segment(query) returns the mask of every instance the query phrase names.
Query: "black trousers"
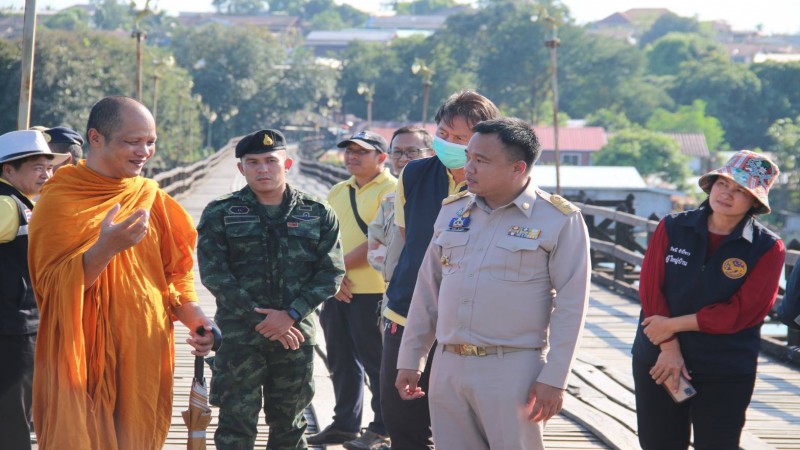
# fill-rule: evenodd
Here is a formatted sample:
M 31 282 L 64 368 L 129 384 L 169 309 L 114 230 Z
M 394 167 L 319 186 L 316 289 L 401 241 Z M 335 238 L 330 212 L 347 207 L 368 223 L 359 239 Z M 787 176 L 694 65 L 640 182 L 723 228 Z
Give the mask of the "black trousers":
M 372 395 L 371 406 L 375 417 L 368 427 L 372 431 L 382 435 L 386 434 L 380 407 L 380 366 L 382 350 L 382 342 L 380 330 L 377 323 L 382 294 L 354 294 L 350 304 L 341 302 L 333 298 L 326 300 L 320 316 L 320 323 L 323 330 L 327 348 L 328 363 L 333 384 L 335 400 L 333 428 L 341 430 L 355 432 L 359 431 L 362 420 L 363 408 L 363 388 L 366 373 Z
M 4 360 L 0 367 L 0 423 L 0 439 L 3 443 L 2 448 L 10 450 L 31 450 L 30 434 L 31 430 L 30 424 L 32 400 L 31 395 L 32 389 L 34 356 L 36 333 L 24 335 L 0 335 L 0 353 Z
M 644 450 L 685 450 L 689 445 L 691 428 L 694 433 L 694 449 L 699 450 L 738 450 L 741 432 L 745 423 L 745 413 L 752 397 L 755 381 L 755 374 L 726 376 L 693 374 L 690 382 L 697 391 L 697 395 L 680 404 L 676 404 L 662 386 L 656 385 L 649 373 L 650 366 L 634 358 L 633 363 L 639 442 Z
M 391 439 L 392 450 L 434 449 L 431 427 L 431 421 L 427 396 L 414 400 L 408 401 L 401 399 L 395 385 L 397 374 L 397 359 L 402 338 L 404 331 L 404 327 L 387 320 L 384 332 L 384 346 L 381 364 L 381 407 L 386 428 Z M 425 369 L 417 385 L 428 394 L 430 369 L 436 347 L 435 344 L 429 354 Z

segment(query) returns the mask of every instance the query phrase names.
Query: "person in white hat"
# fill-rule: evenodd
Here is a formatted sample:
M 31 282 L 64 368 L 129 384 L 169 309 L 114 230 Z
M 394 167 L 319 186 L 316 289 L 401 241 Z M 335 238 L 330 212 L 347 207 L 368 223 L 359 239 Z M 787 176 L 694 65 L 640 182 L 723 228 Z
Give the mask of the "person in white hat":
M 632 350 L 639 441 L 643 449 L 687 449 L 692 436 L 694 449 L 737 450 L 754 387 L 760 346 L 760 329 L 775 300 L 785 257 L 785 248 L 780 238 L 757 220 L 757 215 L 770 213 L 768 193 L 780 174 L 778 166 L 761 154 L 743 150 L 734 154 L 725 165 L 702 176 L 697 184 L 710 196 L 696 209 L 674 214 L 663 219 L 652 236 L 642 264 L 639 289 L 642 311 Z
M 33 374 L 33 358 L 39 315 L 31 284 L 27 261 L 28 241 L 28 224 L 34 204 L 32 199 L 52 175 L 53 165 L 66 160 L 69 155 L 57 155 L 52 153 L 43 134 L 39 131 L 28 130 L 10 132 L 0 136 L 0 265 L 3 269 L 0 273 L 0 353 L 9 358 L 0 367 L 0 415 L 5 419 L 0 422 L 0 434 L 10 449 L 30 449 L 31 390 Z

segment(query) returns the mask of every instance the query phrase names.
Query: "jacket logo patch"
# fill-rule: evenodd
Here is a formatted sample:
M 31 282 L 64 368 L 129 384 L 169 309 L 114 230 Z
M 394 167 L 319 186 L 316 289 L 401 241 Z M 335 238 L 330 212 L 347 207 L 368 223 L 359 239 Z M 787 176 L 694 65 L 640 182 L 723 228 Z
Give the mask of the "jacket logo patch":
M 741 278 L 746 275 L 747 271 L 747 266 L 745 262 L 741 259 L 737 258 L 728 258 L 723 262 L 722 266 L 722 270 L 725 276 L 731 279 L 737 279 Z
M 32 210 L 28 208 L 26 208 L 24 212 L 25 217 L 27 221 L 31 221 L 30 220 L 32 216 Z
M 250 208 L 246 206 L 231 206 L 228 211 L 231 214 L 246 214 L 250 212 Z

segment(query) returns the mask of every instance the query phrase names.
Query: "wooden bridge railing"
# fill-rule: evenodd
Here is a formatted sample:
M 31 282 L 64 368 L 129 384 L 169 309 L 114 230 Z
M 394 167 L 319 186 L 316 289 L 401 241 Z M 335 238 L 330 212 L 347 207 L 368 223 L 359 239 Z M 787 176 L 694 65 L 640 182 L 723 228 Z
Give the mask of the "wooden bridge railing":
M 638 299 L 638 272 L 642 264 L 644 248 L 635 239 L 636 234 L 646 234 L 646 241 L 648 244 L 659 221 L 637 216 L 624 212 L 608 208 L 576 203 L 585 217 L 590 234 L 593 270 L 593 280 L 625 295 Z M 800 364 L 800 333 L 788 329 L 786 337 L 762 336 L 762 350 L 772 356 L 796 364 Z M 786 278 L 800 257 L 799 246 L 794 240 L 788 247 L 785 264 Z M 598 218 L 614 223 L 614 239 L 608 239 L 608 234 L 597 229 L 594 224 Z M 775 319 L 775 307 L 764 323 L 768 324 L 779 323 Z M 782 289 L 775 305 L 777 305 L 783 300 Z
M 237 137 L 232 139 L 218 151 L 207 157 L 190 165 L 178 167 L 157 174 L 152 178 L 158 182 L 161 189 L 174 197 L 179 196 L 189 191 L 196 182 L 200 180 L 208 174 L 208 172 L 231 147 L 235 146 L 240 138 Z

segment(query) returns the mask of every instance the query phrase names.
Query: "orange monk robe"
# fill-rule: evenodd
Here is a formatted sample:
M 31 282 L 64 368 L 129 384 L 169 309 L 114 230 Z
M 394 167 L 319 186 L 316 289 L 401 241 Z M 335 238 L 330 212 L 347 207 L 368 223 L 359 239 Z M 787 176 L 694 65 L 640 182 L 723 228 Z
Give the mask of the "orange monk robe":
M 33 415 L 40 449 L 148 450 L 162 448 L 170 425 L 174 364 L 173 309 L 183 302 L 197 301 L 192 271 L 192 257 L 196 236 L 191 218 L 177 202 L 159 189 L 156 182 L 141 177 L 122 179 L 105 178 L 81 164 L 63 167 L 44 187 L 35 214 L 30 223 L 29 248 L 30 272 L 41 316 L 35 357 Z M 143 241 L 116 255 L 91 288 L 85 291 L 82 256 L 98 239 L 101 221 L 117 202 L 122 206 L 114 222 L 121 222 L 141 207 L 150 211 L 149 228 Z

